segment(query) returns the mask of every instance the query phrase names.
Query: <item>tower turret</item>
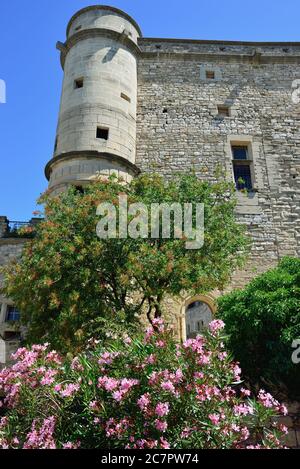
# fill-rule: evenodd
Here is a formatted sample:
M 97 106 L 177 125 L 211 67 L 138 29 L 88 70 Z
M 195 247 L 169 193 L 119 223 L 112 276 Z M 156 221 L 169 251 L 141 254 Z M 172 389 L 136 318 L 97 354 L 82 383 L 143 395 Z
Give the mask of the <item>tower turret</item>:
M 67 39 L 65 43 L 58 42 L 57 47 L 61 53 L 61 62 L 64 72 L 64 77 L 56 139 L 53 157 L 46 167 L 46 176 L 49 181 L 49 189 L 55 193 L 62 191 L 70 184 L 81 186 L 101 175 L 106 176 L 114 173 L 128 181 L 139 171 L 135 164 L 136 129 L 137 83 L 137 57 L 140 51 L 136 41 L 142 32 L 136 22 L 124 12 L 112 7 L 99 5 L 85 8 L 76 13 L 71 19 L 67 28 Z

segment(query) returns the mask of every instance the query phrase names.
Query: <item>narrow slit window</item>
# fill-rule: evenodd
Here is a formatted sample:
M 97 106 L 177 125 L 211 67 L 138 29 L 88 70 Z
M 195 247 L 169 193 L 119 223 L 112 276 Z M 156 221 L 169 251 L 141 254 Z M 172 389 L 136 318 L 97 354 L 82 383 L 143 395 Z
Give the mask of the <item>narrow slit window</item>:
M 122 98 L 130 103 L 131 102 L 131 98 L 124 93 L 121 93 L 121 98 Z
M 213 80 L 215 79 L 215 72 L 213 71 L 208 71 L 210 70 L 206 71 L 206 79 Z
M 54 152 L 58 151 L 57 150 L 58 144 L 58 137 L 56 137 L 54 147 Z
M 108 140 L 109 134 L 109 129 L 105 128 L 98 127 L 97 130 L 96 134 L 96 138 L 99 139 Z
M 218 106 L 218 116 L 223 117 L 229 117 L 230 115 L 230 111 L 229 106 Z
M 249 190 L 249 191 L 253 189 L 252 172 L 251 170 L 252 166 L 252 162 L 249 158 L 249 153 L 248 146 L 232 146 L 233 163 L 234 177 L 237 190 Z
M 79 78 L 75 80 L 74 83 L 74 87 L 75 89 L 79 89 L 83 88 L 84 84 L 84 80 L 83 78 Z

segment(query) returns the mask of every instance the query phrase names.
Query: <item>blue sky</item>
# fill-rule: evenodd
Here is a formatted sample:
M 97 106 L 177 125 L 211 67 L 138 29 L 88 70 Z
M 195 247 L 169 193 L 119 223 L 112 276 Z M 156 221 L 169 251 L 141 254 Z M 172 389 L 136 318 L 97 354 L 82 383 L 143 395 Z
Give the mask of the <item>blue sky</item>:
M 0 104 L 0 215 L 6 215 L 11 220 L 28 220 L 36 207 L 35 202 L 40 193 L 46 189 L 47 184 L 44 174 L 44 166 L 52 156 L 62 80 L 62 71 L 55 45 L 57 40 L 65 41 L 65 29 L 71 15 L 80 9 L 95 2 L 81 0 L 1 0 L 0 9 L 0 79 L 5 80 L 7 88 L 7 104 Z M 164 37 L 258 41 L 300 41 L 299 27 L 300 15 L 300 0 L 207 0 L 114 0 L 110 5 L 123 9 L 136 19 L 146 37 Z

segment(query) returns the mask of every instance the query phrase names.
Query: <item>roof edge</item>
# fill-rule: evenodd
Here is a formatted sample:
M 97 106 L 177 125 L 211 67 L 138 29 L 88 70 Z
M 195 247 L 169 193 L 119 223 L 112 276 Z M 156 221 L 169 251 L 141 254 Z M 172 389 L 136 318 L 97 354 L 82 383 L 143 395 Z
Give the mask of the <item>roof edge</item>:
M 142 36 L 143 38 L 143 34 L 140 27 L 136 21 L 128 14 L 122 10 L 111 6 L 103 5 L 93 5 L 81 9 L 74 14 L 71 18 L 67 26 L 67 30 L 66 33 L 68 38 L 69 34 L 69 33 L 71 26 L 75 19 L 85 12 L 95 10 L 106 10 L 111 11 L 118 14 L 128 20 L 137 30 L 141 38 Z

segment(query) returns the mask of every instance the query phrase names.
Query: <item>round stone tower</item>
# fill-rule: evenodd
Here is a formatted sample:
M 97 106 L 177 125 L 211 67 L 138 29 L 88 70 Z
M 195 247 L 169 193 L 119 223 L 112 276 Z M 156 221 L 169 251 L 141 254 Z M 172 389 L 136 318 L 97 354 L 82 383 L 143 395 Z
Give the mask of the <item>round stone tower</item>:
M 142 32 L 136 22 L 124 12 L 112 7 L 99 5 L 85 8 L 76 13 L 71 19 L 67 28 L 67 39 L 65 43 L 58 42 L 57 47 L 61 53 L 61 62 L 64 72 L 64 77 L 57 132 L 53 157 L 45 168 L 46 176 L 49 181 L 49 189 L 54 193 L 61 192 L 70 184 L 81 187 L 100 176 L 107 177 L 113 173 L 127 181 L 131 180 L 134 175 L 138 173 L 138 169 L 135 165 L 137 86 L 137 57 L 140 51 L 136 41 Z

